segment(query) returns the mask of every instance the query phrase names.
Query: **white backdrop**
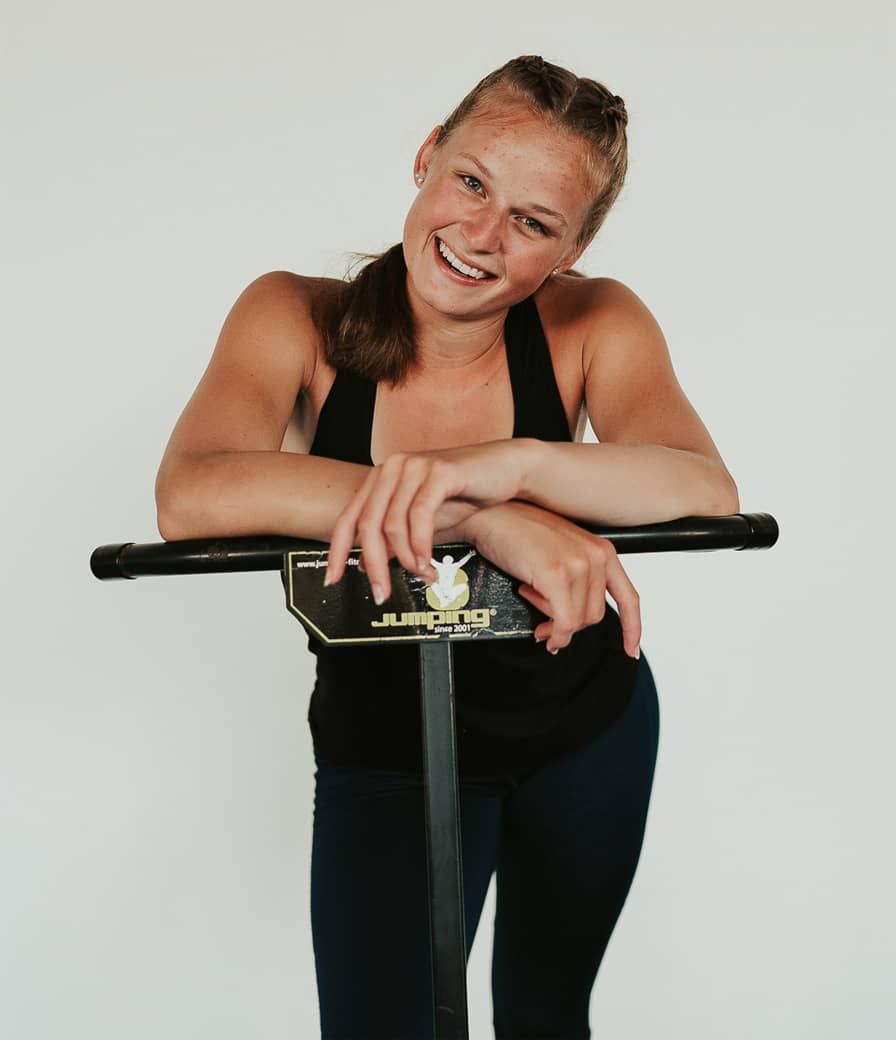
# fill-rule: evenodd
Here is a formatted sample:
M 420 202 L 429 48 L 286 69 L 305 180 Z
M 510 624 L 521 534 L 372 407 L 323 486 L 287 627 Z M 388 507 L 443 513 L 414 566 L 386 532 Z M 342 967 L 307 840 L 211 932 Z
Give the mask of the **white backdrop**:
M 418 143 L 480 77 L 517 53 L 537 53 L 604 82 L 629 105 L 630 178 L 582 268 L 630 284 L 662 323 L 679 377 L 738 483 L 743 511 L 772 511 L 783 532 L 773 551 L 626 558 L 643 606 L 644 644 L 661 692 L 660 752 L 641 865 L 595 986 L 591 1016 L 597 1035 L 615 1040 L 882 1037 L 896 1029 L 891 991 L 894 944 L 892 781 L 893 686 L 881 657 L 891 635 L 892 424 L 887 413 L 894 371 L 891 311 L 893 28 L 883 0 L 845 5 L 675 3 L 306 4 L 35 2 L 3 13 L 2 309 L 5 542 L 0 779 L 0 1034 L 18 1040 L 235 1040 L 313 1036 L 318 1027 L 308 896 L 313 759 L 305 715 L 314 672 L 303 629 L 286 613 L 275 573 L 99 584 L 88 572 L 89 551 L 100 542 L 157 540 L 152 482 L 169 433 L 205 366 L 226 313 L 247 282 L 272 269 L 339 275 L 349 250 L 379 250 L 399 240 Z M 490 1037 L 491 889 L 468 971 L 473 1038 Z

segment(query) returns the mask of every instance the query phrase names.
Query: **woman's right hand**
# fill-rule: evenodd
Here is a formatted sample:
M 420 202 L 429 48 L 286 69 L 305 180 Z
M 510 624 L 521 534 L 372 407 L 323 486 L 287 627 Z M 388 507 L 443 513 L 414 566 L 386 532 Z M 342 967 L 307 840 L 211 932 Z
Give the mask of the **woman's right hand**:
M 536 627 L 534 635 L 538 641 L 546 640 L 546 648 L 552 652 L 568 645 L 575 632 L 602 621 L 606 610 L 605 595 L 608 591 L 617 605 L 626 652 L 633 657 L 638 657 L 641 637 L 640 597 L 623 568 L 612 543 L 545 509 L 518 499 L 478 510 L 459 525 L 459 531 L 486 558 L 521 582 L 518 593 L 549 618 Z

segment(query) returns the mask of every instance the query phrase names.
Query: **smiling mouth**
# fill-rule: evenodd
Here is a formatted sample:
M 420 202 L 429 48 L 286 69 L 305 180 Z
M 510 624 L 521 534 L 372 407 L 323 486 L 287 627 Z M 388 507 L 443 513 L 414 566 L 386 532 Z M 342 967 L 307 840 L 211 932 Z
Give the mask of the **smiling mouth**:
M 458 258 L 443 241 L 436 236 L 435 241 L 435 248 L 439 261 L 454 275 L 471 283 L 480 283 L 495 280 L 497 276 L 482 269 L 467 264 Z

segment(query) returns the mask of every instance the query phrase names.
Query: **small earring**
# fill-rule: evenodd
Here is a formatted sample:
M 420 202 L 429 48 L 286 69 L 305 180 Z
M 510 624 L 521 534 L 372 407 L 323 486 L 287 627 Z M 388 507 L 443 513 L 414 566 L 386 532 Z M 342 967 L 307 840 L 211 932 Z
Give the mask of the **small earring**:
M 423 183 L 425 178 L 422 174 L 418 173 L 415 177 L 417 184 L 421 184 Z
M 559 270 L 559 268 L 554 268 L 552 272 L 552 275 L 557 275 Z

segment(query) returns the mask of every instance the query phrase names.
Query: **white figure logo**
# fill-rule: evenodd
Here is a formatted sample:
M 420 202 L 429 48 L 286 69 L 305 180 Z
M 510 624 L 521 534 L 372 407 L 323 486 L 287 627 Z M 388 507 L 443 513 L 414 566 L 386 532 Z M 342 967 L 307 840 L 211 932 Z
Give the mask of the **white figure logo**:
M 440 562 L 432 557 L 430 561 L 438 575 L 437 581 L 427 588 L 427 599 L 439 609 L 445 609 L 463 606 L 469 596 L 469 586 L 466 580 L 458 582 L 457 577 L 461 567 L 476 553 L 472 550 L 456 563 L 451 555 L 445 555 Z M 455 603 L 464 593 L 466 593 L 463 603 Z M 430 593 L 435 595 L 437 603 L 432 603 Z

